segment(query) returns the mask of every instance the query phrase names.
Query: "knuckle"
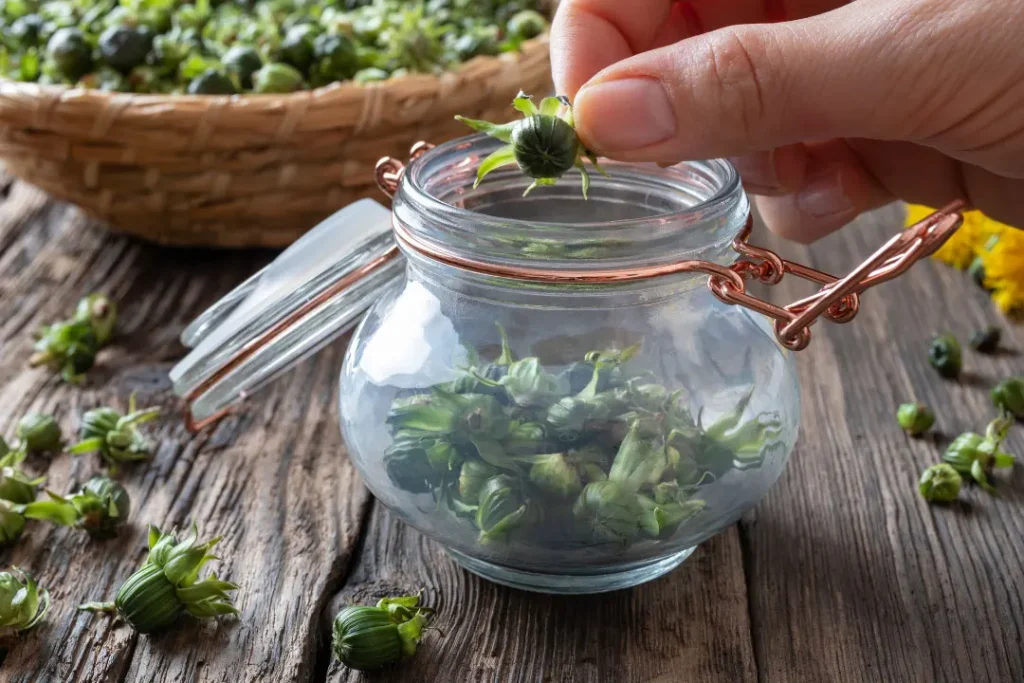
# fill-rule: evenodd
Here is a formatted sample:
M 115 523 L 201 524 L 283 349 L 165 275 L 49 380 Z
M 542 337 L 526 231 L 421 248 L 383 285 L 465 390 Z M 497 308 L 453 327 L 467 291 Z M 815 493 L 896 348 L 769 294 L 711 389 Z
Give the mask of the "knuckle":
M 766 40 L 754 32 L 737 27 L 718 31 L 708 36 L 706 58 L 709 65 L 710 90 L 718 98 L 715 103 L 727 122 L 745 139 L 750 138 L 755 128 L 765 117 L 767 112 L 766 93 L 773 93 L 776 79 L 771 65 L 769 45 Z

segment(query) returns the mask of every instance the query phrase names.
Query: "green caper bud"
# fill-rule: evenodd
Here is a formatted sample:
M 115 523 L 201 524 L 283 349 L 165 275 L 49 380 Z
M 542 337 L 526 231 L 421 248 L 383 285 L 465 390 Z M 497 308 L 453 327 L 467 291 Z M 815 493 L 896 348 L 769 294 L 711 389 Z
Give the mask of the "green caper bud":
M 222 72 L 214 68 L 209 68 L 201 74 L 193 79 L 188 85 L 187 92 L 194 95 L 227 95 L 234 94 L 236 91 L 234 84 L 228 76 Z
M 0 499 L 0 546 L 7 545 L 16 541 L 21 535 L 25 526 L 25 519 L 23 515 L 15 509 L 16 504 L 6 500 Z
M 149 530 L 149 556 L 145 563 L 121 585 L 113 602 L 88 603 L 78 606 L 80 610 L 95 612 L 115 612 L 138 633 L 152 633 L 166 628 L 186 612 L 199 619 L 238 614 L 228 593 L 238 589 L 236 584 L 218 579 L 215 574 L 199 580 L 199 573 L 207 562 L 217 559 L 210 552 L 220 538 L 198 544 L 198 533 L 194 524 L 189 535 L 179 542 L 173 533 L 164 533 L 154 527 Z
M 316 25 L 305 23 L 293 27 L 289 29 L 281 43 L 280 52 L 280 60 L 303 73 L 307 74 L 314 59 L 314 39 L 318 31 Z
M 907 403 L 902 405 L 898 408 L 897 415 L 897 420 L 899 424 L 908 435 L 913 436 L 919 436 L 932 427 L 935 421 L 935 416 L 931 409 L 922 404 L 916 403 Z
M 334 653 L 342 664 L 356 670 L 373 670 L 396 663 L 415 654 L 431 610 L 418 607 L 419 599 L 415 596 L 401 598 L 383 599 L 375 606 L 345 606 L 336 616 L 333 624 L 332 643 Z
M 74 322 L 88 323 L 92 330 L 99 345 L 105 345 L 110 342 L 114 334 L 116 324 L 117 312 L 116 304 L 107 296 L 100 294 L 91 294 L 78 302 L 74 318 Z
M 349 37 L 339 34 L 322 34 L 317 36 L 313 44 L 315 58 L 317 62 L 318 75 L 326 82 L 342 80 L 349 78 L 358 70 L 358 57 L 354 43 Z
M 510 532 L 535 520 L 539 510 L 525 495 L 519 481 L 507 475 L 497 475 L 486 482 L 479 492 L 478 507 L 475 522 L 480 531 L 479 543 L 487 543 L 497 540 L 503 540 Z
M 588 524 L 595 540 L 626 545 L 636 537 L 641 529 L 641 519 L 645 513 L 637 495 L 626 486 L 614 481 L 607 480 L 593 482 L 587 485 L 574 504 L 573 513 L 581 521 Z
M 928 356 L 930 364 L 935 368 L 942 377 L 952 379 L 959 376 L 962 366 L 961 347 L 956 338 L 950 333 L 945 333 L 934 338 L 930 344 Z
M 39 45 L 41 35 L 45 26 L 45 20 L 37 14 L 27 14 L 13 21 L 10 28 L 10 36 L 17 44 L 23 48 L 35 47 Z
M 66 27 L 57 30 L 50 38 L 47 45 L 47 56 L 56 67 L 60 74 L 70 81 L 76 82 L 92 69 L 92 51 L 82 31 L 72 27 Z
M 36 497 L 38 485 L 42 483 L 43 478 L 30 479 L 20 469 L 10 466 L 5 466 L 0 469 L 0 499 L 6 500 L 16 504 L 27 504 L 33 501 Z
M 986 275 L 983 258 L 979 257 L 975 257 L 968 268 L 968 273 L 974 283 L 983 289 L 987 289 L 985 283 Z
M 540 35 L 547 29 L 548 23 L 545 17 L 538 12 L 533 10 L 522 10 L 511 17 L 508 22 L 507 27 L 507 32 L 510 37 L 524 40 L 534 38 Z
M 996 326 L 988 326 L 973 333 L 969 340 L 969 344 L 971 348 L 981 353 L 989 354 L 993 353 L 998 349 L 1001 338 L 1001 329 Z
M 374 67 L 370 67 L 361 69 L 355 73 L 352 79 L 355 83 L 365 83 L 383 81 L 388 79 L 391 75 L 386 70 Z
M 227 51 L 222 59 L 222 63 L 229 74 L 235 74 L 243 88 L 249 89 L 253 88 L 253 76 L 263 65 L 260 55 L 254 48 L 242 45 L 235 45 Z
M 542 457 L 533 463 L 529 475 L 531 483 L 546 495 L 556 498 L 573 499 L 582 491 L 583 481 L 574 463 L 561 453 L 554 453 Z
M 77 526 L 85 530 L 94 538 L 109 538 L 117 535 L 117 528 L 127 520 L 130 512 L 130 496 L 122 485 L 106 476 L 96 476 L 87 481 L 81 492 L 72 498 L 80 516 Z
M 98 44 L 100 53 L 108 65 L 122 73 L 126 73 L 145 62 L 152 45 L 152 36 L 149 31 L 131 26 L 111 26 L 100 35 Z
M 511 142 L 516 162 L 524 174 L 537 179 L 558 177 L 575 166 L 579 144 L 575 129 L 563 120 L 555 116 L 537 114 L 516 122 L 511 134 Z
M 949 464 L 943 463 L 929 467 L 923 472 L 919 482 L 919 491 L 923 498 L 929 502 L 946 503 L 956 500 L 962 487 L 962 476 Z
M 49 607 L 50 599 L 48 591 L 38 585 L 32 576 L 15 567 L 11 572 L 0 572 L 0 629 L 9 629 L 15 632 L 27 631 L 43 621 Z
M 118 422 L 122 416 L 117 410 L 107 407 L 103 407 L 87 411 L 82 417 L 79 435 L 82 440 L 96 438 L 105 438 L 107 433 L 117 429 Z
M 281 63 L 272 63 L 264 66 L 254 74 L 254 92 L 268 94 L 281 94 L 294 92 L 303 89 L 303 79 L 302 74 L 290 65 Z
M 501 52 L 496 33 L 493 27 L 487 27 L 471 31 L 457 37 L 451 44 L 451 48 L 461 61 L 466 61 L 479 55 L 495 55 Z
M 997 407 L 1011 414 L 1018 419 L 1024 419 L 1024 377 L 1012 377 L 1004 380 L 994 387 L 991 393 L 992 402 Z
M 61 445 L 61 429 L 53 417 L 37 413 L 28 413 L 18 422 L 16 433 L 24 449 L 30 453 L 36 453 L 57 450 Z
M 479 498 L 480 491 L 489 479 L 498 474 L 498 470 L 493 466 L 478 460 L 467 460 L 461 466 L 458 482 L 458 493 L 463 500 L 475 503 Z

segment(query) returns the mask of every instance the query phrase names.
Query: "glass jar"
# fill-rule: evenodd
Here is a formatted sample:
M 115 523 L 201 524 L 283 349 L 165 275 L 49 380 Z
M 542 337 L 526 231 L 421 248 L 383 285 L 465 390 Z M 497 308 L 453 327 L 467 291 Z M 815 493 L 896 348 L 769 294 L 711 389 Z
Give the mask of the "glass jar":
M 761 499 L 780 474 L 798 435 L 799 391 L 791 353 L 777 342 L 767 319 L 744 308 L 726 305 L 711 293 L 700 273 L 688 272 L 625 283 L 593 284 L 527 282 L 459 268 L 403 246 L 407 277 L 370 309 L 351 342 L 341 374 L 340 416 L 349 453 L 373 494 L 406 522 L 441 543 L 461 565 L 492 580 L 519 587 L 564 592 L 592 592 L 631 586 L 662 574 L 681 563 L 701 541 L 721 531 Z M 476 138 L 434 148 L 408 169 L 393 201 L 394 220 L 414 236 L 456 257 L 561 270 L 648 266 L 695 258 L 727 266 L 738 257 L 731 245 L 746 223 L 750 209 L 734 169 L 723 161 L 690 163 L 663 170 L 655 165 L 608 164 L 608 177 L 595 178 L 587 201 L 571 179 L 524 198 L 525 180 L 515 167 L 496 172 L 474 190 L 475 162 L 497 146 L 490 139 Z
M 500 142 L 476 135 L 415 154 L 408 167 L 383 159 L 377 177 L 394 197 L 392 215 L 369 206 L 351 207 L 289 249 L 271 268 L 245 283 L 189 327 L 182 338 L 196 349 L 172 373 L 176 388 L 190 403 L 189 424 L 196 429 L 222 415 L 230 404 L 363 318 L 348 347 L 340 378 L 340 422 L 350 457 L 375 496 L 410 525 L 440 543 L 461 566 L 490 580 L 520 588 L 557 593 L 593 593 L 637 585 L 675 568 L 703 541 L 729 526 L 761 499 L 781 474 L 799 433 L 799 391 L 792 350 L 805 347 L 815 316 L 845 322 L 857 314 L 859 291 L 902 272 L 942 243 L 960 223 L 953 205 L 894 239 L 842 281 L 745 244 L 750 228 L 749 206 L 734 168 L 722 161 L 692 162 L 664 169 L 654 165 L 607 163 L 608 177 L 595 177 L 587 200 L 571 176 L 524 197 L 525 179 L 514 167 L 493 172 L 475 189 L 476 167 Z M 745 278 L 774 283 L 788 272 L 825 285 L 817 295 L 782 308 L 746 294 Z M 367 229 L 343 233 L 337 227 L 347 221 Z

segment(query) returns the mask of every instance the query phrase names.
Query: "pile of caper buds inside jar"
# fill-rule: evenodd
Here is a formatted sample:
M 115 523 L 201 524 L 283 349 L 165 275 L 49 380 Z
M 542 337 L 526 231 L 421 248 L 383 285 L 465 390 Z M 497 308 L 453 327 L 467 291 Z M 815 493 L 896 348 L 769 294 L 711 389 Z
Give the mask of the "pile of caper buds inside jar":
M 630 372 L 628 364 L 640 347 L 589 352 L 580 360 L 555 370 L 544 366 L 538 357 L 514 358 L 501 328 L 502 353 L 495 361 L 469 366 L 457 380 L 395 398 L 387 419 L 393 440 L 385 455 L 385 464 L 393 485 L 412 493 L 432 495 L 441 509 L 475 530 L 480 545 L 514 542 L 557 548 L 568 543 L 625 547 L 644 539 L 668 539 L 684 522 L 701 514 L 705 506 L 699 491 L 731 470 L 759 467 L 769 449 L 778 445 L 782 426 L 776 416 L 762 414 L 742 422 L 751 395 L 749 391 L 731 411 L 706 427 L 689 412 L 685 390 L 671 391 L 648 374 Z

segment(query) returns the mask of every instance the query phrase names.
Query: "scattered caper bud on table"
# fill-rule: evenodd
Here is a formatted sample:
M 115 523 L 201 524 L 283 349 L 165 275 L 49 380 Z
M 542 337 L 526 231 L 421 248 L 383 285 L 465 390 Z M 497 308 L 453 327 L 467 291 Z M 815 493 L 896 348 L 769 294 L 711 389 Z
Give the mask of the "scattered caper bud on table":
M 962 484 L 962 475 L 953 467 L 945 462 L 927 468 L 922 474 L 919 483 L 919 492 L 927 502 L 948 503 L 953 501 L 958 497 Z
M 16 434 L 19 440 L 20 447 L 28 453 L 40 453 L 60 450 L 62 443 L 61 429 L 55 419 L 51 416 L 38 413 L 29 413 L 19 420 L 16 430 Z
M 969 344 L 971 348 L 980 353 L 989 354 L 993 353 L 998 349 L 1001 338 L 1001 329 L 996 326 L 989 326 L 973 332 L 969 340 Z
M 934 425 L 935 419 L 933 411 L 928 407 L 919 403 L 906 403 L 899 406 L 897 413 L 897 420 L 899 424 L 908 435 L 916 437 L 921 435 L 928 430 Z
M 82 529 L 95 539 L 104 539 L 116 536 L 118 527 L 126 522 L 130 509 L 130 498 L 123 486 L 105 476 L 97 476 L 92 478 L 77 492 L 65 497 L 49 491 L 50 500 L 29 501 L 22 509 L 25 518 L 47 521 L 57 524 Z
M 933 338 L 929 347 L 928 357 L 930 363 L 943 378 L 954 379 L 958 377 L 962 368 L 962 358 L 960 345 L 956 338 L 950 333 L 944 333 Z
M 963 476 L 968 477 L 990 493 L 995 493 L 995 488 L 991 483 L 990 478 L 994 469 L 1013 467 L 1016 457 L 1001 450 L 1001 446 L 1014 422 L 1012 416 L 1005 414 L 989 423 L 984 436 L 971 432 L 966 432 L 958 436 L 948 447 L 942 459 Z
M 420 606 L 418 595 L 393 598 L 383 598 L 374 606 L 346 606 L 339 611 L 334 620 L 332 644 L 335 655 L 342 664 L 350 668 L 360 670 L 372 670 L 391 665 L 414 655 L 422 637 L 422 633 L 434 610 Z
M 41 588 L 30 574 L 15 567 L 9 571 L 0 572 L 0 634 L 4 631 L 18 633 L 31 629 L 43 621 L 50 605 L 50 594 L 45 588 Z
M 113 602 L 97 602 L 80 605 L 79 610 L 94 612 L 114 612 L 138 633 L 151 633 L 165 629 L 186 612 L 199 619 L 239 613 L 231 601 L 229 593 L 238 589 L 236 584 L 218 579 L 215 573 L 200 581 L 199 574 L 206 563 L 216 558 L 209 553 L 220 539 L 199 543 L 197 527 L 193 524 L 190 533 L 179 542 L 174 531 L 165 534 L 152 525 L 149 530 L 149 554 L 145 563 L 121 585 Z
M 59 373 L 65 381 L 76 385 L 82 381 L 86 372 L 94 365 L 99 350 L 111 341 L 115 331 L 117 312 L 114 302 L 102 294 L 92 294 L 79 301 L 72 319 L 44 326 L 36 333 L 36 342 L 29 363 L 32 367 L 44 365 Z
M 991 390 L 991 396 L 992 402 L 996 407 L 1009 413 L 1018 419 L 1024 419 L 1024 377 L 1011 377 L 1004 380 Z
M 123 414 L 111 407 L 103 407 L 87 411 L 82 417 L 79 435 L 81 440 L 70 447 L 67 452 L 74 454 L 98 452 L 112 473 L 116 475 L 122 463 L 148 459 L 153 444 L 138 430 L 138 426 L 159 416 L 160 408 L 137 409 L 134 393 L 129 399 L 128 414 Z

